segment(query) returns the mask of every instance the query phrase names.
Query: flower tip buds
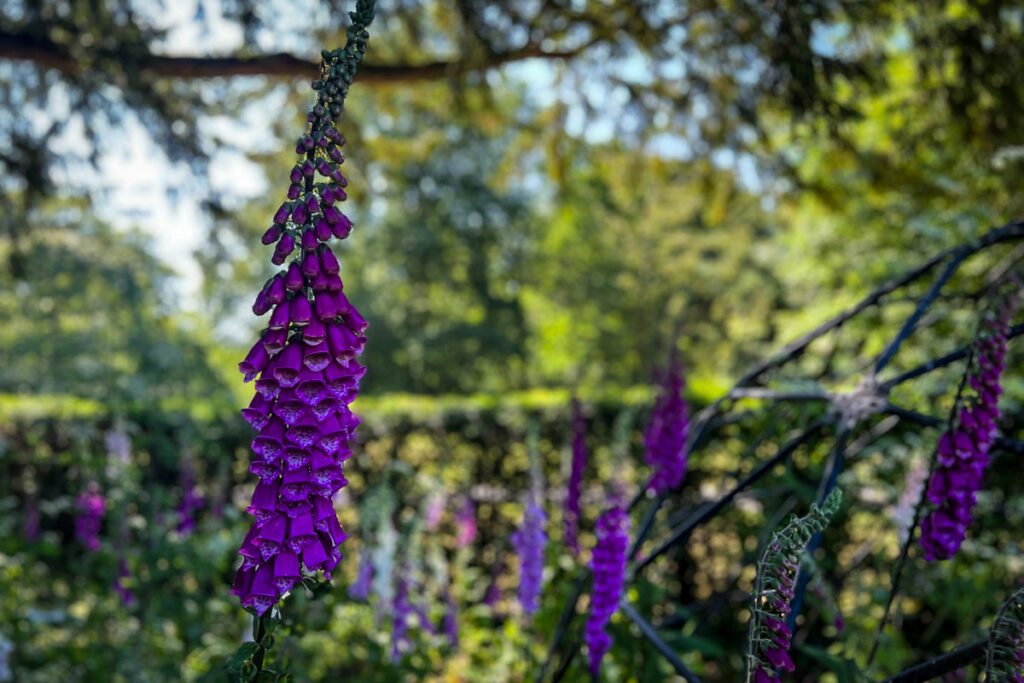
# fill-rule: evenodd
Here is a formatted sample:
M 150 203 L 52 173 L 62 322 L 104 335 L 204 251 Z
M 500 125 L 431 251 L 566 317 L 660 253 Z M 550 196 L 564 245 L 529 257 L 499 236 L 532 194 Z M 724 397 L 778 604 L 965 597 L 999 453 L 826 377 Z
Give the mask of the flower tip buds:
M 283 228 L 279 225 L 273 225 L 265 231 L 261 239 L 262 244 L 269 245 L 278 241 L 282 234 Z

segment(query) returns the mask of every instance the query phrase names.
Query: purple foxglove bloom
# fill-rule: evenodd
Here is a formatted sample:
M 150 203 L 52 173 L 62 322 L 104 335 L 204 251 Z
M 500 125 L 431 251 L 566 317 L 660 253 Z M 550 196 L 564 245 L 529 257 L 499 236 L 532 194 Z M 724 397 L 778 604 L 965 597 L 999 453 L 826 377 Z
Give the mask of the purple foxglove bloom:
M 369 598 L 374 574 L 374 569 L 370 553 L 365 551 L 360 554 L 360 563 L 356 580 L 350 585 L 348 593 L 351 598 L 365 602 Z
M 936 462 L 927 486 L 926 495 L 932 507 L 922 521 L 920 543 L 927 561 L 949 559 L 956 553 L 965 538 L 967 529 L 972 520 L 972 511 L 989 459 L 989 450 L 995 437 L 996 424 L 1000 417 L 998 398 L 1002 391 L 1000 381 L 1005 365 L 1006 342 L 1009 324 L 1019 304 L 1019 296 L 1015 293 L 998 300 L 993 309 L 985 314 L 973 346 L 965 384 L 953 409 L 947 430 L 940 437 L 936 451 Z
M 456 535 L 455 544 L 457 548 L 466 548 L 474 542 L 477 532 L 477 523 L 475 506 L 472 499 L 467 498 L 465 502 L 456 515 Z
M 190 466 L 185 465 L 182 471 L 181 479 L 183 494 L 177 510 L 178 518 L 178 532 L 184 535 L 189 535 L 195 530 L 196 522 L 195 513 L 204 506 L 205 502 L 201 496 L 196 492 L 195 483 L 195 477 Z
M 545 529 L 547 519 L 544 510 L 532 497 L 526 504 L 522 525 L 512 534 L 511 541 L 520 560 L 520 582 L 518 592 L 519 601 L 525 614 L 530 617 L 537 611 L 543 582 L 544 559 L 547 540 Z
M 570 476 L 568 482 L 564 515 L 565 527 L 565 541 L 575 556 L 579 554 L 578 532 L 581 508 L 580 504 L 583 476 L 587 461 L 587 453 L 585 441 L 585 421 L 580 404 L 574 397 L 572 404 L 573 428 L 572 457 Z
M 100 544 L 99 536 L 105 514 L 105 497 L 100 493 L 97 484 L 91 484 L 88 490 L 80 494 L 76 502 L 75 534 L 78 541 L 90 552 L 95 552 L 99 550 Z
M 425 529 L 432 532 L 437 530 L 440 524 L 445 508 L 445 497 L 441 494 L 431 495 L 428 501 L 425 511 L 424 516 Z
M 118 575 L 114 582 L 114 589 L 120 598 L 125 607 L 132 607 L 136 602 L 136 598 L 134 593 L 126 584 L 126 580 L 130 578 L 130 574 L 126 560 L 121 557 L 118 564 Z
M 483 603 L 489 607 L 495 608 L 502 599 L 502 592 L 501 588 L 498 584 L 498 573 L 496 572 L 483 598 Z M 500 565 L 498 569 L 500 570 Z
M 628 513 L 621 504 L 617 503 L 598 518 L 595 529 L 597 539 L 592 558 L 593 583 L 590 608 L 585 627 L 584 639 L 587 645 L 590 671 L 594 677 L 598 675 L 603 657 L 611 647 L 612 639 L 605 629 L 618 607 L 623 591 L 631 524 Z
M 38 501 L 35 497 L 31 497 L 26 502 L 26 511 L 23 530 L 26 540 L 33 542 L 37 540 L 39 535 L 40 520 L 41 520 Z
M 807 544 L 813 535 L 823 530 L 837 510 L 841 501 L 841 493 L 836 488 L 821 507 L 814 505 L 806 516 L 793 518 L 786 526 L 774 532 L 761 558 L 754 590 L 748 649 L 748 679 L 760 683 L 775 683 L 779 681 L 777 671 L 793 672 L 795 667 L 788 653 L 792 634 L 785 622 L 790 612 L 801 557 Z
M 446 611 L 443 620 L 443 628 L 445 633 L 452 648 L 457 648 L 459 644 L 459 639 L 458 618 L 457 605 L 450 591 L 446 589 L 445 594 Z
M 674 355 L 665 373 L 659 395 L 654 406 L 650 422 L 644 434 L 645 452 L 645 462 L 654 470 L 649 485 L 649 490 L 661 494 L 676 488 L 682 483 L 687 467 L 686 445 L 689 429 L 688 406 L 682 395 L 684 384 L 682 365 Z
M 303 156 L 291 171 L 288 198 L 273 217 L 273 226 L 262 236 L 265 244 L 274 245 L 272 263 L 285 267 L 265 285 L 258 310 L 272 310 L 268 331 L 239 366 L 247 381 L 255 379 L 257 395 L 242 414 L 257 431 L 249 471 L 258 478 L 249 510 L 254 524 L 238 552 L 242 558 L 232 589 L 246 608 L 263 615 L 307 573 L 321 572 L 329 579 L 341 559 L 340 543 L 346 538 L 331 501 L 347 482 L 343 469 L 358 420 L 347 407 L 356 397 L 364 368 L 353 360 L 362 349 L 366 322 L 346 299 L 342 308 L 337 299 L 342 289 L 337 258 L 323 241 L 332 236 L 330 225 L 342 223 L 344 217 L 337 205 L 345 196 L 338 181 L 340 160 L 333 160 L 317 140 L 341 138 L 332 123 L 323 104 L 318 104 L 308 117 L 309 127 L 297 146 Z M 318 183 L 317 170 L 325 180 Z M 317 229 L 323 222 L 329 229 Z
M 404 577 L 398 579 L 393 602 L 393 625 L 391 659 L 396 664 L 401 658 L 404 652 L 410 648 L 410 642 L 408 634 L 408 622 L 412 609 L 408 599 L 408 583 Z

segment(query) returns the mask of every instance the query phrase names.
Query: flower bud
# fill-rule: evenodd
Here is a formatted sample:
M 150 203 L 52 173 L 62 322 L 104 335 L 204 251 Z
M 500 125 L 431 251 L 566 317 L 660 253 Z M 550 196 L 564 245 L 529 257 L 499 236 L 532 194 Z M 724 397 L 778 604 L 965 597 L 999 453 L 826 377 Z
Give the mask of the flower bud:
M 288 291 L 293 292 L 300 290 L 304 283 L 299 264 L 293 262 L 289 267 L 284 279 L 285 286 Z
M 287 202 L 281 205 L 275 214 L 273 220 L 274 224 L 281 225 L 287 221 L 292 212 L 291 203 Z
M 320 254 L 320 266 L 324 273 L 331 275 L 338 274 L 340 270 L 340 265 L 334 253 L 329 247 L 325 247 Z
M 281 236 L 283 229 L 281 225 L 273 225 L 266 230 L 261 239 L 262 244 L 267 245 L 275 243 Z
M 315 252 L 309 251 L 303 255 L 302 262 L 302 271 L 305 276 L 311 280 L 315 278 L 319 274 L 320 264 Z
M 313 229 L 306 229 L 303 233 L 301 243 L 302 249 L 307 252 L 310 252 L 316 249 L 319 244 Z
M 291 300 L 290 312 L 291 320 L 297 327 L 304 327 L 311 320 L 311 308 L 308 300 L 304 295 L 300 295 Z

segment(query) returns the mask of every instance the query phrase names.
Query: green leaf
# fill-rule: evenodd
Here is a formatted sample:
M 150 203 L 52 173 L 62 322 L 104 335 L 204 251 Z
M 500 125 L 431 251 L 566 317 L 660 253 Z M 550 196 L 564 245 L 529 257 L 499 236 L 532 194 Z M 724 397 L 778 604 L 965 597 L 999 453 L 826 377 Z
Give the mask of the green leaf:
M 243 676 L 243 667 L 245 663 L 250 661 L 259 647 L 257 643 L 251 641 L 243 643 L 227 662 L 225 666 L 228 674 L 228 680 L 232 683 L 246 683 L 246 679 Z

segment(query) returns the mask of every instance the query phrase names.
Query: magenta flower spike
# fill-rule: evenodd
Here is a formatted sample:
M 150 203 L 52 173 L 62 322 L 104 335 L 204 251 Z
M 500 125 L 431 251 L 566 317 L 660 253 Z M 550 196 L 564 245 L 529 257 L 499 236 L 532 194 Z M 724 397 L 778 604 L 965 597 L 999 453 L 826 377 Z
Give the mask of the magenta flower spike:
M 392 662 L 396 663 L 401 660 L 402 656 L 410 647 L 410 641 L 408 633 L 408 624 L 412 609 L 408 596 L 408 580 L 403 577 L 398 578 L 393 603 L 393 624 L 391 658 Z
M 573 433 L 571 469 L 567 487 L 567 493 L 564 512 L 565 532 L 565 541 L 575 556 L 579 554 L 578 534 L 581 509 L 580 503 L 583 477 L 587 462 L 587 453 L 585 439 L 585 421 L 579 401 L 574 398 L 572 404 L 572 429 Z
M 805 517 L 794 517 L 783 527 L 775 531 L 761 557 L 752 598 L 751 618 L 749 627 L 746 683 L 776 683 L 780 680 L 778 672 L 794 672 L 795 666 L 789 654 L 792 633 L 785 622 L 790 613 L 801 557 L 811 537 L 825 528 L 840 506 L 842 496 L 839 489 L 834 489 L 821 506 L 813 505 Z
M 475 505 L 471 499 L 467 498 L 462 506 L 457 512 L 455 517 L 456 531 L 456 535 L 455 544 L 457 548 L 466 548 L 474 542 L 477 532 L 477 522 Z
M 628 513 L 620 502 L 615 502 L 612 507 L 603 513 L 597 520 L 595 531 L 597 539 L 593 552 L 591 566 L 593 573 L 593 582 L 590 609 L 585 626 L 584 638 L 587 645 L 590 673 L 596 677 L 600 671 L 601 661 L 612 645 L 612 639 L 606 628 L 617 609 L 623 592 L 631 523 Z
M 686 444 L 689 430 L 688 406 L 682 395 L 684 384 L 682 365 L 674 354 L 665 372 L 659 394 L 653 410 L 650 422 L 644 434 L 645 452 L 645 462 L 654 470 L 648 488 L 656 494 L 661 494 L 676 488 L 681 484 L 686 474 L 687 462 Z
M 92 482 L 87 490 L 79 495 L 76 502 L 75 533 L 76 538 L 89 552 L 97 552 L 100 548 L 99 536 L 105 514 L 105 499 L 96 484 Z
M 1000 417 L 998 398 L 1002 393 L 1001 376 L 1005 368 L 1005 356 L 1009 323 L 1020 304 L 1017 292 L 998 300 L 992 310 L 986 312 L 972 350 L 965 383 L 955 405 L 947 428 L 938 441 L 933 469 L 927 485 L 926 496 L 931 508 L 922 521 L 920 541 L 926 561 L 950 559 L 962 544 L 972 519 L 972 512 L 984 473 L 990 461 L 989 451 L 995 437 L 997 423 Z
M 114 590 L 122 602 L 125 607 L 131 607 L 135 605 L 136 601 L 136 597 L 133 591 L 128 587 L 127 583 L 131 577 L 127 562 L 124 558 L 120 558 L 118 564 L 118 574 L 114 582 Z
M 535 496 L 530 496 L 525 508 L 522 524 L 512 535 L 511 541 L 520 561 L 520 582 L 518 592 L 519 601 L 525 614 L 530 617 L 537 611 L 542 587 L 545 553 L 547 538 L 545 529 L 547 518 L 543 509 L 538 503 Z
M 358 420 L 347 407 L 356 397 L 364 369 L 352 359 L 362 351 L 366 322 L 346 298 L 339 307 L 342 286 L 339 261 L 326 241 L 339 233 L 330 226 L 351 225 L 338 204 L 346 197 L 340 181 L 343 158 L 336 149 L 344 140 L 334 127 L 357 64 L 366 48 L 365 27 L 351 29 L 345 50 L 325 51 L 322 78 L 314 83 L 319 99 L 307 118 L 308 126 L 295 148 L 301 156 L 291 171 L 286 197 L 273 217 L 273 225 L 263 234 L 262 243 L 273 247 L 272 263 L 283 267 L 263 288 L 253 310 L 271 313 L 267 330 L 239 366 L 247 381 L 256 380 L 257 394 L 242 415 L 256 429 L 250 471 L 258 480 L 248 509 L 254 523 L 239 551 L 242 561 L 232 588 L 244 607 L 261 616 L 304 578 L 321 572 L 328 580 L 342 558 L 340 547 L 346 536 L 331 501 L 347 481 L 343 471 Z M 372 3 L 360 2 L 352 20 L 372 18 Z
M 204 506 L 205 502 L 196 490 L 194 473 L 189 465 L 185 465 L 182 470 L 181 479 L 183 494 L 177 510 L 178 520 L 177 531 L 183 535 L 189 535 L 196 529 L 196 518 L 195 513 Z

